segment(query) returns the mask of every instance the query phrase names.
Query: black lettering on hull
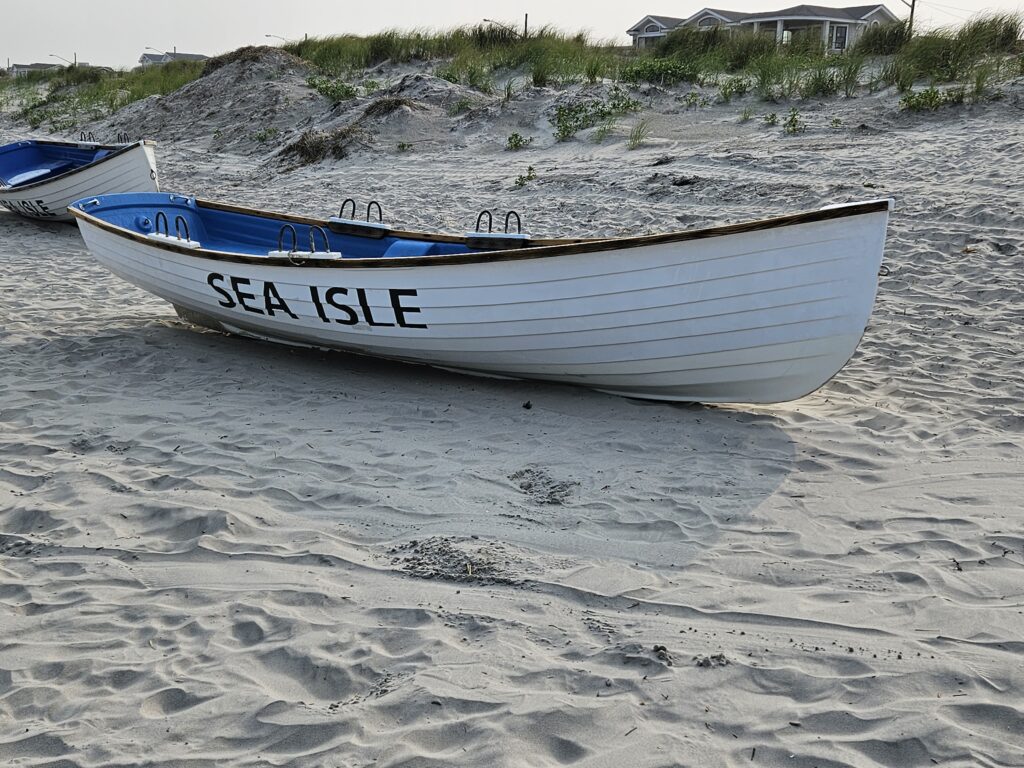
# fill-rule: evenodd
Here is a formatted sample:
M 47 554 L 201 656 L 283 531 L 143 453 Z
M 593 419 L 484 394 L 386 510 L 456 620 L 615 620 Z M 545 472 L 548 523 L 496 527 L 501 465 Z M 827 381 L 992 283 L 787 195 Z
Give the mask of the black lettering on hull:
M 337 324 L 346 326 L 393 327 L 428 329 L 428 324 L 410 321 L 410 316 L 423 313 L 419 307 L 404 303 L 408 299 L 415 298 L 418 294 L 417 289 L 381 289 L 387 290 L 393 322 L 375 315 L 365 288 L 349 288 L 334 286 L 323 289 L 317 286 L 309 286 L 310 299 L 315 313 L 315 319 L 324 324 Z M 255 281 L 251 279 L 217 273 L 208 273 L 206 281 L 219 298 L 218 305 L 229 309 L 238 307 L 247 312 L 275 317 L 281 312 L 296 320 L 302 319 L 284 299 L 272 281 Z M 354 290 L 357 304 L 351 305 L 343 302 L 350 294 L 350 290 Z M 263 308 L 257 306 L 260 296 L 263 300 Z

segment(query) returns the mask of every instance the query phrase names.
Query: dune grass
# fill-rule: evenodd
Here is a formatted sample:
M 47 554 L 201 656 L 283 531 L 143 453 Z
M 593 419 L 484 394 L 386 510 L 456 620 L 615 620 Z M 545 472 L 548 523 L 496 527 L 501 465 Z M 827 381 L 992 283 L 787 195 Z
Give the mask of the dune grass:
M 482 24 L 443 31 L 417 30 L 389 30 L 366 37 L 347 35 L 309 39 L 285 45 L 286 50 L 320 67 L 328 76 L 343 77 L 382 63 L 436 62 L 435 75 L 492 94 L 497 73 L 522 71 L 531 86 L 545 87 L 609 79 L 635 85 L 646 83 L 669 87 L 682 83 L 720 85 L 725 74 L 742 78 L 764 100 L 823 97 L 841 92 L 852 98 L 861 87 L 869 56 L 890 56 L 870 85 L 897 85 L 902 92 L 921 81 L 944 83 L 991 79 L 985 61 L 1021 53 L 1021 16 L 1013 14 L 979 15 L 958 29 L 930 31 L 912 36 L 905 22 L 873 27 L 850 50 L 838 56 L 828 54 L 816 29 L 796 33 L 785 46 L 778 45 L 771 34 L 755 34 L 718 27 L 708 30 L 682 28 L 665 37 L 652 52 L 623 49 L 589 39 L 585 33 L 569 34 L 547 26 L 525 37 L 510 26 Z M 727 103 L 738 93 L 728 86 L 722 88 L 720 100 Z
M 854 49 L 857 54 L 865 56 L 872 55 L 892 55 L 897 53 L 904 47 L 911 37 L 909 25 L 904 20 L 900 22 L 869 27 L 856 42 Z
M 534 86 L 542 87 L 575 80 L 594 82 L 611 74 L 615 68 L 616 58 L 612 45 L 591 40 L 586 33 L 568 34 L 551 27 L 542 27 L 525 37 L 511 28 L 495 24 L 481 24 L 440 31 L 391 29 L 369 36 L 345 35 L 313 38 L 286 44 L 285 50 L 316 65 L 328 75 L 342 77 L 384 63 L 437 62 L 436 75 L 452 82 L 464 84 L 486 93 L 493 92 L 493 76 L 494 72 L 526 69 Z
M 135 101 L 154 95 L 165 95 L 198 78 L 204 71 L 204 62 L 172 62 L 167 64 L 121 71 L 95 67 L 74 66 L 61 69 L 34 73 L 0 84 L 0 89 L 6 86 L 18 90 L 20 114 L 34 129 L 45 125 L 52 130 L 69 130 L 89 121 L 102 118 Z
M 1001 80 L 1024 74 L 1023 23 L 1020 14 L 982 14 L 955 29 L 938 29 L 912 35 L 904 23 L 869 28 L 853 48 L 841 55 L 827 55 L 817 31 L 795 34 L 786 46 L 778 45 L 773 36 L 717 28 L 703 31 L 685 27 L 667 36 L 652 52 L 627 49 L 590 39 L 586 33 L 571 34 L 546 26 L 524 36 L 510 26 L 487 23 L 438 31 L 390 29 L 371 36 L 345 35 L 313 38 L 286 44 L 283 49 L 317 66 L 321 72 L 309 78 L 309 85 L 336 103 L 372 91 L 346 82 L 357 74 L 385 62 L 429 64 L 436 75 L 486 94 L 503 91 L 506 103 L 517 95 L 516 83 L 544 87 L 609 80 L 632 85 L 651 84 L 668 87 L 683 83 L 721 88 L 717 99 L 725 104 L 751 90 L 766 101 L 827 97 L 841 92 L 851 98 L 863 87 L 896 86 L 902 93 L 939 84 L 962 84 L 971 101 L 978 101 Z M 0 109 L 15 109 L 34 126 L 67 131 L 148 96 L 167 94 L 245 52 L 257 55 L 260 49 L 243 49 L 206 63 L 178 62 L 124 71 L 79 66 L 33 73 L 20 78 L 0 77 Z M 560 118 L 559 135 L 562 139 L 609 116 L 601 113 L 582 115 L 570 108 Z M 866 71 L 874 74 L 868 82 L 862 82 Z M 867 57 L 884 56 L 869 63 Z

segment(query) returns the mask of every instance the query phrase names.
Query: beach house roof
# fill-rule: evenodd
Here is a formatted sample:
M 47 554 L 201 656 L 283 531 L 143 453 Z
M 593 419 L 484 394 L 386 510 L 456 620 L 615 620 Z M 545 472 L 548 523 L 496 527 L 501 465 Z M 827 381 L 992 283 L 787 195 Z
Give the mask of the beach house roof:
M 648 26 L 652 24 L 665 31 L 669 31 L 675 28 L 685 20 L 681 18 L 657 15 L 647 15 L 628 30 L 627 34 L 634 34 L 643 32 Z
M 703 17 L 708 15 L 713 16 L 726 23 L 733 23 L 742 20 L 746 14 L 742 12 L 720 9 L 708 8 L 704 8 L 684 20 L 684 24 L 689 23 L 695 19 Z
M 857 21 L 862 20 L 880 9 L 886 12 L 891 17 L 890 21 L 896 21 L 897 17 L 881 4 L 847 7 L 829 7 L 804 4 L 775 11 L 770 11 L 744 14 L 737 21 L 747 23 L 772 19 L 821 19 Z
M 854 25 L 861 29 L 869 24 L 898 22 L 898 17 L 882 4 L 852 6 L 840 8 L 803 4 L 778 10 L 750 13 L 707 7 L 703 8 L 685 19 L 648 15 L 626 32 L 634 38 L 634 45 L 651 45 L 678 27 L 693 26 L 704 28 L 716 26 L 739 27 L 767 22 L 833 22 Z

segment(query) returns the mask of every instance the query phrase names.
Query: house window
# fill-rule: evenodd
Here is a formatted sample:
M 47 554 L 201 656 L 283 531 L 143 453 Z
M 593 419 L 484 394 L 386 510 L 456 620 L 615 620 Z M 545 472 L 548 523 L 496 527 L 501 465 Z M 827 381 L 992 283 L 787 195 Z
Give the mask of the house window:
M 836 25 L 832 27 L 832 37 L 831 48 L 834 50 L 843 50 L 847 47 L 848 25 Z
M 656 25 L 652 24 L 646 26 L 644 30 L 645 33 L 657 33 L 661 28 Z
M 787 45 L 791 44 L 792 40 L 792 34 L 793 36 L 792 30 L 784 30 L 782 36 L 782 44 Z
M 710 27 L 717 26 L 721 23 L 717 18 L 710 16 L 706 16 L 698 21 L 698 27 Z

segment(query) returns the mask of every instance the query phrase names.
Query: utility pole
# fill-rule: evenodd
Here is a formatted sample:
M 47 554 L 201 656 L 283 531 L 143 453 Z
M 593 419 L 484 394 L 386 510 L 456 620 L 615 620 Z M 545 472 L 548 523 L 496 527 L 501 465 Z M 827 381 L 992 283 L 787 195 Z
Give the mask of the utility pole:
M 524 16 L 524 24 L 523 37 L 525 40 L 528 36 L 528 12 Z
M 916 0 L 901 0 L 910 10 L 908 25 L 908 36 L 912 35 L 913 31 L 914 16 Z

